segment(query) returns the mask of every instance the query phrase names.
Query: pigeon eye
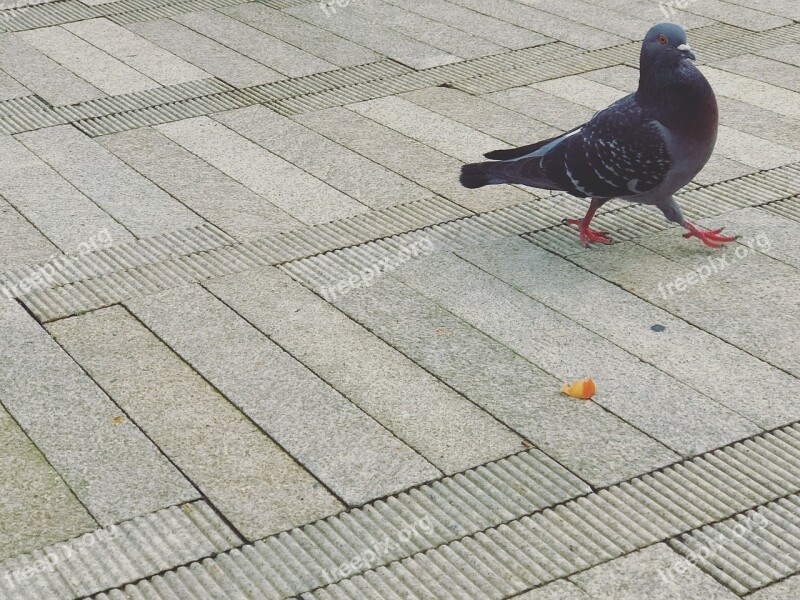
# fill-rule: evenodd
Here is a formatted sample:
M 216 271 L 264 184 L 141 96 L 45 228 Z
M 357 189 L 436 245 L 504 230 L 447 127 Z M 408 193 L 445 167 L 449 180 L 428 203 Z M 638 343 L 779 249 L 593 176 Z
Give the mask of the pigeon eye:
M 657 41 L 661 44 L 663 45 L 667 43 L 667 38 L 662 34 L 658 36 Z

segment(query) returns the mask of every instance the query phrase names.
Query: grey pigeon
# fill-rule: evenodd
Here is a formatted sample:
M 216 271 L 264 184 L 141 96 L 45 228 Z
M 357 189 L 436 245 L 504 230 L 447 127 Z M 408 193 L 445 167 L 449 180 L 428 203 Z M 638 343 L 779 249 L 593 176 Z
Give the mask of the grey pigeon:
M 566 192 L 574 196 L 592 199 L 584 219 L 567 219 L 566 223 L 578 225 L 582 244 L 591 242 L 611 243 L 604 232 L 590 230 L 589 225 L 597 209 L 610 199 L 617 198 L 658 207 L 668 219 L 688 229 L 684 237 L 697 236 L 705 245 L 717 247 L 736 238 L 721 235 L 720 230 L 705 231 L 684 218 L 673 194 L 692 180 L 708 161 L 717 137 L 718 113 L 716 98 L 709 83 L 694 65 L 695 56 L 687 43 L 685 31 L 676 24 L 662 23 L 649 30 L 641 47 L 639 85 L 636 92 L 621 99 L 595 114 L 588 122 L 562 135 L 514 149 L 492 151 L 484 155 L 493 161 L 463 165 L 460 179 L 466 188 L 508 183 Z

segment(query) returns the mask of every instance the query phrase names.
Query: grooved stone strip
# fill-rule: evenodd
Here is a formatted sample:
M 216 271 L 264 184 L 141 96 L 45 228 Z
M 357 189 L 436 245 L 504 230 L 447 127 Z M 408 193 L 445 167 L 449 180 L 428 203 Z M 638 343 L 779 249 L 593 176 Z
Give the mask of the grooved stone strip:
M 74 262 L 65 260 L 54 277 L 58 287 L 39 289 L 19 296 L 41 321 L 49 321 L 106 306 L 137 295 L 153 293 L 183 284 L 263 266 L 273 265 L 338 248 L 427 226 L 431 223 L 451 221 L 472 213 L 440 197 L 382 209 L 333 222 L 313 226 L 242 244 L 233 244 L 230 238 L 218 230 L 202 228 L 173 233 L 123 246 L 116 246 L 100 252 L 87 254 Z M 31 276 L 27 269 L 12 274 L 8 279 L 13 282 Z
M 223 580 L 235 579 L 251 587 L 253 599 L 280 599 L 299 594 L 342 578 L 341 567 L 353 574 L 451 541 L 478 531 L 492 524 L 499 524 L 588 492 L 590 488 L 538 450 L 529 450 L 356 509 L 266 539 L 192 566 L 125 588 L 124 593 L 133 598 L 144 598 L 148 592 L 155 598 L 168 598 L 166 590 L 175 581 L 174 577 L 201 585 L 185 596 L 186 599 L 202 597 L 207 569 L 219 569 Z M 97 599 L 123 599 L 123 590 L 97 595 Z
M 18 556 L 0 563 L 0 572 L 12 574 L 11 582 L 5 577 L 0 578 L 0 597 L 9 600 L 29 600 L 33 598 L 53 598 L 68 600 L 92 594 L 184 564 L 223 552 L 240 545 L 242 541 L 214 512 L 204 500 L 174 506 L 108 527 L 91 531 L 82 536 L 40 549 L 32 553 Z M 52 572 L 39 572 L 42 562 L 53 566 Z M 26 569 L 34 569 L 34 575 L 26 574 Z M 46 580 L 50 590 L 43 590 Z M 55 595 L 40 595 L 46 591 Z
M 800 571 L 800 496 L 792 495 L 713 525 L 707 526 L 682 535 L 668 543 L 672 548 L 739 595 L 743 595 Z M 680 577 L 673 569 L 666 574 L 668 578 Z
M 302 598 L 370 600 L 395 597 L 427 599 L 504 598 L 634 551 L 800 491 L 800 472 L 781 468 L 800 457 L 800 427 L 793 425 L 743 441 L 556 506 L 520 513 L 521 505 L 496 526 L 485 526 L 498 518 L 487 512 L 486 496 L 466 495 L 452 484 L 475 473 L 533 457 L 538 451 L 527 452 L 342 515 L 141 582 L 97 596 L 95 600 L 174 599 L 174 589 L 184 590 L 181 600 L 215 597 L 211 590 L 232 589 L 246 581 L 250 600 L 271 600 L 295 595 L 326 578 L 332 585 L 303 594 Z M 413 536 L 397 561 L 390 562 L 391 552 L 363 564 L 374 538 L 359 525 L 369 512 L 384 503 L 394 510 L 412 509 L 400 524 L 429 515 L 433 533 L 424 543 Z M 371 568 L 363 574 L 332 574 L 327 569 L 341 560 L 340 548 L 347 562 L 360 557 L 355 573 Z M 499 500 L 512 482 L 505 477 L 492 484 L 492 497 Z M 516 481 L 520 490 L 541 490 L 524 476 Z M 459 523 L 472 519 L 466 529 L 446 520 L 450 510 Z M 378 539 L 398 529 L 379 530 Z M 442 497 L 429 495 L 438 487 Z M 351 577 L 333 584 L 344 575 Z

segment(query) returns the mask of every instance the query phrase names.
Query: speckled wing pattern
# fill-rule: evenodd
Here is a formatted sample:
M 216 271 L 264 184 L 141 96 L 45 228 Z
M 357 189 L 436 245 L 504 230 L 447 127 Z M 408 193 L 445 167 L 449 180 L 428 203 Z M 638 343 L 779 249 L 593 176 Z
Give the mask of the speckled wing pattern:
M 596 114 L 589 122 L 561 136 L 526 147 L 489 153 L 486 157 L 506 159 L 495 163 L 482 163 L 489 166 L 491 175 L 509 181 L 550 189 L 559 189 L 579 197 L 607 198 L 633 196 L 653 189 L 663 182 L 671 167 L 672 162 L 668 151 L 663 128 L 658 122 L 645 115 L 631 94 Z

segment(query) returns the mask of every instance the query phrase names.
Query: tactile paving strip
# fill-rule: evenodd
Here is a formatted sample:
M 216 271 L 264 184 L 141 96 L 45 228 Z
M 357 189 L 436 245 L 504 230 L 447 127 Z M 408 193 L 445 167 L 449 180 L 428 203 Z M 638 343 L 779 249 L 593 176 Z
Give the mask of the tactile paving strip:
M 151 294 L 183 284 L 280 263 L 413 230 L 420 229 L 433 223 L 452 221 L 473 213 L 441 197 L 432 198 L 378 210 L 325 224 L 311 226 L 255 241 L 243 243 L 231 243 L 231 238 L 212 228 L 200 228 L 168 234 L 86 255 L 58 270 L 64 275 L 52 287 L 42 288 L 18 296 L 42 322 L 49 321 L 110 305 L 135 296 Z M 8 278 L 11 283 L 29 277 L 36 265 L 10 274 Z M 177 252 L 180 243 L 195 248 L 189 252 Z
M 240 545 L 242 541 L 214 512 L 205 501 L 199 501 L 165 509 L 121 523 L 115 526 L 96 530 L 77 538 L 43 548 L 32 553 L 11 558 L 0 563 L 0 572 L 9 576 L 0 577 L 0 598 L 7 600 L 57 599 L 62 600 L 85 596 L 173 568 L 188 562 L 215 555 Z
M 456 476 L 290 532 L 97 596 L 95 600 L 218 599 L 276 600 L 301 594 L 305 598 L 352 600 L 401 599 L 473 600 L 487 598 L 498 600 L 636 550 L 799 492 L 800 471 L 784 467 L 800 461 L 800 427 L 792 425 L 742 441 L 660 470 L 556 505 L 522 514 L 524 503 L 505 500 L 506 493 L 525 494 L 542 490 L 541 484 L 518 474 L 510 480 L 507 474 L 481 482 L 490 486 L 482 493 L 461 486 L 480 471 L 515 461 L 531 459 L 538 451 L 527 452 L 469 472 L 456 486 Z M 321 572 L 364 555 L 380 539 L 428 515 L 435 534 L 416 543 L 423 547 L 414 555 L 413 545 L 403 548 L 404 559 L 374 561 L 372 569 L 359 575 L 357 569 L 340 582 L 314 589 L 315 582 L 331 580 L 331 571 Z
M 693 563 L 738 594 L 743 595 L 782 579 L 800 570 L 800 496 L 793 495 L 713 525 L 701 528 L 681 536 L 669 542 L 671 547 Z M 679 573 L 669 572 L 666 577 L 679 577 Z M 796 465 L 783 465 L 790 469 L 796 469 Z

